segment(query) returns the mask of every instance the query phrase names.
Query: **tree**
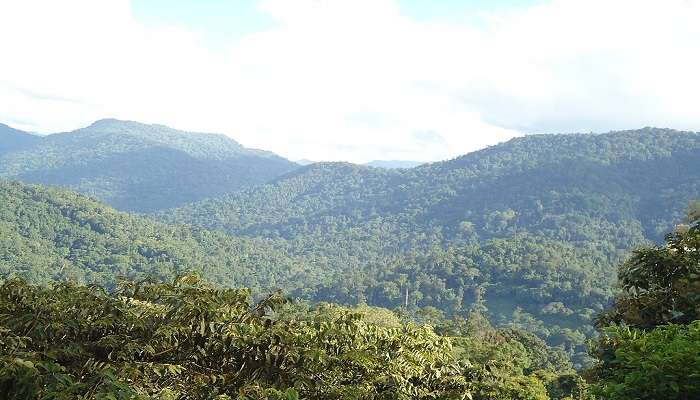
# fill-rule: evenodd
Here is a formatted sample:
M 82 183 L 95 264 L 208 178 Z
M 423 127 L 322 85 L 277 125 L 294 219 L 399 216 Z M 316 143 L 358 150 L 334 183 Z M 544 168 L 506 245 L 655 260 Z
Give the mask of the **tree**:
M 471 394 L 471 384 L 466 381 L 462 368 L 453 358 L 450 340 L 437 335 L 429 326 L 382 327 L 365 322 L 360 314 L 341 309 L 320 312 L 301 319 L 278 318 L 278 313 L 286 301 L 278 292 L 254 304 L 247 289 L 214 289 L 193 276 L 183 276 L 169 284 L 123 283 L 118 291 L 109 293 L 95 286 L 88 287 L 67 283 L 56 284 L 48 289 L 30 285 L 19 279 L 10 279 L 0 284 L 0 393 L 13 400 L 42 398 L 63 399 L 145 399 L 150 398 L 179 399 L 286 399 L 465 399 Z
M 648 329 L 667 323 L 687 324 L 700 318 L 700 243 L 700 215 L 694 206 L 689 213 L 689 225 L 681 225 L 673 232 L 667 235 L 665 245 L 637 249 L 630 259 L 621 266 L 618 274 L 619 284 L 622 291 L 616 298 L 613 308 L 599 318 L 598 325 L 603 326 L 613 323 Z
M 605 328 L 602 336 L 593 347 L 593 351 L 599 359 L 599 363 L 589 373 L 595 384 L 591 390 L 602 399 L 617 400 L 695 399 L 700 398 L 700 321 L 695 321 L 688 325 L 678 325 L 674 324 L 660 325 L 653 329 L 646 331 L 626 326 L 613 326 Z
M 649 247 L 637 250 L 619 269 L 619 279 L 622 292 L 617 296 L 613 308 L 599 318 L 598 325 L 602 332 L 600 337 L 591 345 L 591 352 L 598 360 L 596 365 L 586 373 L 594 383 L 591 391 L 605 399 L 615 400 L 652 399 L 683 399 L 700 398 L 700 284 L 700 215 L 695 207 L 691 207 L 688 225 L 681 226 L 667 236 L 665 245 Z

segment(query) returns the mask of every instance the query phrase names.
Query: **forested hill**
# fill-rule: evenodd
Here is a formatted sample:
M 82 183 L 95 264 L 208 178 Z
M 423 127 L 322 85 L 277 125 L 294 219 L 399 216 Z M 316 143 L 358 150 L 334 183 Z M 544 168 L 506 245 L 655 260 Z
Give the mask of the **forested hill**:
M 408 170 L 382 170 L 341 163 L 317 163 L 298 170 L 267 185 L 186 206 L 162 216 L 167 219 L 207 226 L 240 234 L 281 237 L 294 239 L 317 232 L 346 235 L 374 229 L 421 241 L 427 236 L 446 242 L 505 237 L 521 232 L 535 233 L 544 237 L 572 242 L 596 242 L 610 250 L 627 249 L 645 239 L 659 240 L 679 220 L 688 201 L 700 195 L 700 134 L 661 129 L 646 129 L 595 135 L 536 135 L 523 137 L 448 161 L 424 165 Z
M 465 317 L 471 308 L 483 306 L 480 296 L 513 294 L 511 302 L 487 302 L 495 321 L 528 328 L 555 344 L 567 343 L 570 353 L 585 337 L 576 329 L 584 329 L 593 309 L 600 310 L 611 295 L 608 288 L 594 285 L 602 279 L 598 265 L 605 264 L 597 254 L 589 254 L 565 243 L 522 236 L 507 240 L 489 241 L 479 245 L 464 245 L 384 256 L 365 242 L 351 252 L 333 254 L 318 249 L 331 249 L 331 241 L 321 243 L 318 237 L 310 237 L 308 242 L 238 237 L 186 226 L 165 225 L 147 218 L 120 212 L 82 195 L 67 190 L 0 180 L 0 277 L 19 276 L 34 283 L 46 284 L 50 282 L 68 280 L 113 288 L 121 277 L 167 281 L 180 274 L 194 271 L 220 287 L 250 287 L 257 296 L 279 288 L 291 297 L 348 304 L 369 303 L 401 308 L 417 318 L 442 319 L 441 315 Z M 532 317 L 541 314 L 554 323 L 543 330 L 543 320 Z M 356 252 L 363 249 L 368 253 L 361 257 Z M 409 303 L 405 304 L 407 290 L 410 294 Z M 306 251 L 301 246 L 305 243 L 310 247 Z M 570 287 L 575 280 L 579 286 Z M 548 306 L 540 313 L 543 304 Z
M 131 211 L 146 212 L 169 208 L 221 194 L 233 192 L 245 187 L 266 182 L 299 166 L 270 152 L 245 148 L 225 135 L 185 132 L 158 125 L 148 125 L 135 122 L 106 119 L 72 132 L 54 134 L 42 137 L 34 136 L 5 127 L 0 127 L 0 176 L 26 182 L 64 186 L 100 199 L 119 209 Z
M 632 248 L 649 241 L 657 241 L 683 219 L 688 200 L 700 198 L 700 134 L 648 128 L 639 130 L 596 135 L 539 135 L 523 137 L 451 160 L 404 170 L 384 170 L 343 163 L 318 163 L 296 170 L 269 184 L 162 213 L 158 217 L 166 221 L 190 223 L 244 236 L 286 240 L 293 254 L 327 262 L 336 274 L 336 281 L 317 288 L 305 287 L 305 294 L 314 299 L 341 302 L 363 302 L 388 307 L 435 307 L 450 314 L 474 307 L 486 307 L 494 321 L 524 325 L 550 339 L 550 343 L 582 343 L 583 335 L 591 333 L 590 318 L 610 301 L 616 266 Z
M 306 271 L 304 261 L 285 255 L 284 244 L 254 239 L 236 238 L 200 229 L 168 226 L 149 219 L 120 212 L 84 196 L 62 189 L 44 187 L 0 180 L 0 278 L 12 275 L 20 276 L 34 283 L 44 284 L 54 281 L 70 280 L 81 283 L 95 283 L 112 288 L 120 277 L 136 279 L 152 278 L 158 281 L 167 281 L 179 274 L 196 272 L 219 285 L 229 287 L 249 287 L 258 293 L 267 293 L 277 288 L 300 285 L 297 275 L 303 275 L 305 281 L 314 282 L 316 272 L 322 275 L 322 269 Z

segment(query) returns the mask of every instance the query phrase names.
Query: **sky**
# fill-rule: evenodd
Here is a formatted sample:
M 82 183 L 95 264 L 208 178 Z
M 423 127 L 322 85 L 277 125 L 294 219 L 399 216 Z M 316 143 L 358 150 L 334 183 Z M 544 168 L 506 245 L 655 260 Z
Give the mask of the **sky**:
M 164 124 L 178 129 L 225 133 L 246 146 L 270 150 L 291 159 L 366 161 L 381 159 L 433 161 L 451 158 L 529 133 L 603 132 L 652 126 L 700 131 L 700 75 L 700 0 L 185 0 L 2 0 L 0 6 L 0 122 L 21 129 L 41 133 L 68 131 L 88 125 L 99 118 L 116 118 Z

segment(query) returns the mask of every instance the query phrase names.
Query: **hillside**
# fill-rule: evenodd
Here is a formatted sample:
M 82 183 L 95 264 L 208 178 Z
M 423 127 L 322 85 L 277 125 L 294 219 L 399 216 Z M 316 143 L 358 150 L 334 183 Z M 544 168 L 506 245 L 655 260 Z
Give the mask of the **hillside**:
M 537 135 L 520 138 L 448 161 L 424 165 L 408 170 L 382 170 L 341 163 L 318 163 L 300 169 L 264 186 L 203 201 L 168 213 L 174 219 L 248 235 L 277 236 L 292 239 L 320 230 L 327 234 L 346 234 L 351 227 L 380 225 L 399 233 L 403 226 L 411 228 L 410 237 L 434 236 L 444 242 L 510 236 L 518 232 L 531 232 L 553 239 L 575 243 L 596 241 L 609 243 L 616 249 L 625 249 L 646 239 L 659 240 L 677 221 L 688 201 L 699 194 L 700 134 L 647 128 L 642 130 L 596 135 Z
M 277 293 L 263 298 L 277 288 L 288 288 L 293 297 L 308 295 L 306 291 L 329 286 L 340 279 L 322 259 L 306 260 L 289 256 L 283 241 L 236 238 L 200 229 L 167 225 L 112 209 L 85 196 L 67 190 L 0 180 L 0 305 L 5 343 L 15 344 L 0 351 L 0 392 L 32 397 L 60 393 L 70 396 L 98 387 L 106 393 L 121 393 L 123 398 L 160 393 L 176 384 L 180 393 L 208 396 L 215 382 L 221 391 L 253 393 L 258 384 L 271 388 L 265 399 L 277 388 L 285 390 L 300 379 L 316 382 L 322 372 L 329 378 L 327 384 L 299 388 L 307 398 L 346 398 L 343 389 L 358 379 L 357 370 L 366 371 L 357 387 L 370 394 L 385 391 L 388 379 L 381 375 L 374 386 L 364 384 L 391 365 L 399 382 L 408 382 L 410 394 L 415 392 L 406 376 L 413 364 L 419 373 L 428 365 L 455 364 L 415 380 L 423 383 L 430 375 L 439 380 L 426 386 L 427 398 L 433 398 L 445 372 L 451 374 L 479 399 L 534 393 L 570 393 L 572 389 L 558 381 L 571 378 L 573 371 L 562 348 L 551 348 L 530 333 L 509 328 L 495 329 L 476 310 L 452 321 L 426 308 L 408 319 L 406 314 L 365 306 L 349 309 L 327 304 L 312 307 L 302 302 L 288 302 Z M 268 356 L 283 349 L 288 355 L 317 354 L 318 367 L 310 371 L 306 364 Z M 103 382 L 101 373 L 120 378 L 142 365 L 156 372 L 113 385 L 117 378 Z M 216 368 L 237 377 L 235 391 L 225 377 L 202 381 Z M 160 365 L 168 365 L 178 380 L 163 380 Z M 272 362 L 277 365 L 267 378 L 259 374 Z M 213 288 L 189 272 L 200 274 L 214 284 Z M 95 376 L 85 371 L 93 365 L 99 366 Z M 451 380 L 443 385 L 446 392 L 455 389 Z M 278 377 L 289 374 L 292 378 L 282 383 Z M 442 357 L 442 361 L 425 363 L 433 357 Z M 336 376 L 341 373 L 347 376 L 341 383 Z M 93 386 L 80 383 L 97 379 Z M 232 354 L 243 354 L 233 361 Z M 211 360 L 202 368 L 202 360 Z
M 130 121 L 100 120 L 87 127 L 71 132 L 35 137 L 19 146 L 16 137 L 24 138 L 30 136 L 17 131 L 11 136 L 0 133 L 0 177 L 20 180 L 24 182 L 63 186 L 100 199 L 121 210 L 148 212 L 177 206 L 209 197 L 236 191 L 244 187 L 262 183 L 297 168 L 298 165 L 269 152 L 245 148 L 225 135 L 185 132 L 158 125 L 148 125 Z
M 385 170 L 340 163 L 318 163 L 292 172 L 264 186 L 170 210 L 157 216 L 165 221 L 190 223 L 239 235 L 289 241 L 291 254 L 328 261 L 337 274 L 337 280 L 317 289 L 306 288 L 306 295 L 314 299 L 353 303 L 366 301 L 372 305 L 434 307 L 456 315 L 472 307 L 486 307 L 495 321 L 525 325 L 556 343 L 582 343 L 583 335 L 591 334 L 590 316 L 604 308 L 611 296 L 615 267 L 630 249 L 649 241 L 657 241 L 682 219 L 688 200 L 700 197 L 700 134 L 650 128 L 597 135 L 545 135 L 527 136 L 455 159 L 404 170 Z
M 30 147 L 40 141 L 42 137 L 34 135 L 15 129 L 3 124 L 0 124 L 0 156 L 6 153 L 23 149 Z
M 122 213 L 86 197 L 66 190 L 4 181 L 0 180 L 0 276 L 17 275 L 35 283 L 44 284 L 53 281 L 70 280 L 113 287 L 120 277 L 139 279 L 150 277 L 159 281 L 170 280 L 176 275 L 188 272 L 197 272 L 218 285 L 230 287 L 248 286 L 258 293 L 264 293 L 277 288 L 300 284 L 297 275 L 303 275 L 305 280 L 313 281 L 315 271 L 307 271 L 302 261 L 281 253 L 284 245 L 255 239 L 236 238 L 199 229 L 163 225 L 146 218 Z

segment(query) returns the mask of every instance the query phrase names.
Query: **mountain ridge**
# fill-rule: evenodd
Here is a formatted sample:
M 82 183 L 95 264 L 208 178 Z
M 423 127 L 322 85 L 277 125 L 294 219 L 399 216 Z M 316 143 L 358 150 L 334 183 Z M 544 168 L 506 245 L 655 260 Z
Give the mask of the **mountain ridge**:
M 105 201 L 122 210 L 148 212 L 168 208 L 220 194 L 236 191 L 244 187 L 262 183 L 298 167 L 298 165 L 271 152 L 246 148 L 226 135 L 187 132 L 160 125 L 110 119 L 102 119 L 84 128 L 40 137 L 29 145 L 0 154 L 0 177 L 35 183 L 64 186 Z

